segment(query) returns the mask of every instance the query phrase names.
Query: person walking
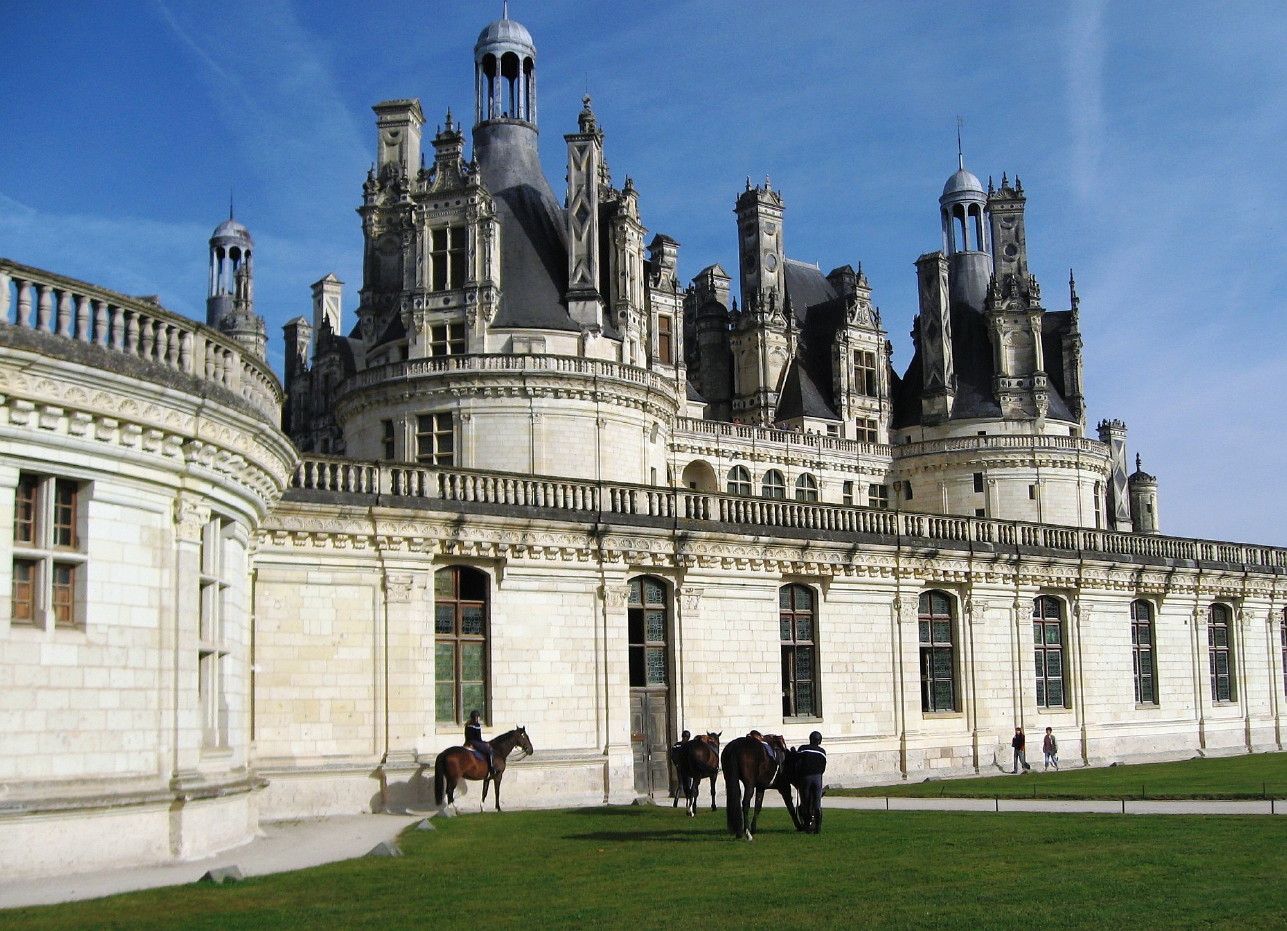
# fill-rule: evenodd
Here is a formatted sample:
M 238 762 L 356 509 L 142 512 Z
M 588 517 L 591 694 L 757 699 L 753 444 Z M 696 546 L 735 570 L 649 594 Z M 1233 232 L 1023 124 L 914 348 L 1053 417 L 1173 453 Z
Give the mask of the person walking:
M 1013 757 L 1012 774 L 1029 771 L 1030 767 L 1026 760 L 1026 739 L 1021 726 L 1016 726 L 1014 736 L 1012 740 Z
M 1058 763 L 1058 748 L 1057 741 L 1052 732 L 1051 727 L 1046 727 L 1043 742 L 1044 766 L 1045 770 L 1049 770 L 1052 765 L 1057 772 L 1059 768 Z
M 821 745 L 823 736 L 816 730 L 809 735 L 809 744 L 797 748 L 796 764 L 799 780 L 797 784 L 801 793 L 799 816 L 801 824 L 800 829 L 808 833 L 820 834 L 822 819 L 821 801 L 823 788 L 822 777 L 827 767 L 827 754 Z
M 489 774 L 494 777 L 495 773 L 493 752 L 489 743 L 483 740 L 481 714 L 479 710 L 475 709 L 471 713 L 465 727 L 465 746 L 478 752 L 483 755 L 487 762 Z

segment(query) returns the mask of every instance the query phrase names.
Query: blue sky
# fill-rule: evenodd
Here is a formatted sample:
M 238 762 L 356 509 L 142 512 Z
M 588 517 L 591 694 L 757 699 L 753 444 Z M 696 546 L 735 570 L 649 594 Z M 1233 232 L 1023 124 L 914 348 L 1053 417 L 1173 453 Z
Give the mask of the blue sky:
M 529 28 L 536 42 L 542 153 L 553 188 L 563 190 L 565 147 L 587 87 L 602 127 L 615 183 L 634 178 L 646 227 L 678 239 L 684 280 L 712 262 L 735 268 L 734 200 L 749 176 L 784 193 L 786 252 L 824 268 L 863 263 L 903 370 L 909 360 L 917 256 L 940 247 L 937 198 L 956 161 L 956 117 L 961 117 L 966 166 L 982 179 L 1019 174 L 1028 197 L 1028 252 L 1048 309 L 1067 309 L 1067 273 L 1074 268 L 1081 301 L 1090 428 L 1106 417 L 1127 422 L 1130 448 L 1160 481 L 1162 529 L 1169 534 L 1287 545 L 1281 391 L 1287 276 L 1281 245 L 1287 141 L 1287 8 L 1276 2 L 919 2 L 915 0 L 639 3 L 513 0 L 509 14 Z M 281 324 L 309 311 L 309 285 L 330 271 L 345 281 L 345 312 L 350 323 L 360 280 L 361 239 L 356 207 L 376 143 L 371 105 L 389 98 L 420 97 L 432 132 L 447 110 L 472 124 L 472 46 L 481 28 L 500 14 L 501 2 L 276 0 L 51 2 L 10 7 L 0 70 L 0 255 L 131 294 L 158 294 L 168 308 L 203 319 L 210 231 L 226 216 L 230 191 L 256 242 L 256 308 L 268 320 L 273 365 L 281 367 Z

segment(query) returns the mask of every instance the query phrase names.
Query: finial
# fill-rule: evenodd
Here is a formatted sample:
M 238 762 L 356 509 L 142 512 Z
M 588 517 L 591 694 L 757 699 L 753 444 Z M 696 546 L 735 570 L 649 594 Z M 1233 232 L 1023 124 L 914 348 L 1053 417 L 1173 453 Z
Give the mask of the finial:
M 508 12 L 508 0 L 504 0 L 503 5 L 503 17 L 504 21 L 509 19 Z
M 587 111 L 591 111 L 591 105 L 592 99 L 588 92 L 583 96 L 583 109 Z
M 746 191 L 750 191 L 752 188 L 750 176 L 746 176 Z
M 766 192 L 771 190 L 771 182 L 769 177 L 766 173 L 765 180 L 765 190 Z
M 958 150 L 958 170 L 964 170 L 962 142 L 961 137 L 961 129 L 963 125 L 963 119 L 958 115 L 956 118 L 956 123 Z
M 234 216 L 233 191 L 230 187 L 229 206 L 229 221 L 233 220 Z
M 1136 467 L 1137 471 L 1142 471 L 1142 461 L 1141 456 L 1138 452 L 1136 456 Z
M 1008 180 L 1007 173 L 1003 171 L 1003 175 L 1001 185 L 1004 190 L 1008 185 Z
M 449 106 L 446 113 L 446 128 L 450 133 L 454 128 L 453 114 Z

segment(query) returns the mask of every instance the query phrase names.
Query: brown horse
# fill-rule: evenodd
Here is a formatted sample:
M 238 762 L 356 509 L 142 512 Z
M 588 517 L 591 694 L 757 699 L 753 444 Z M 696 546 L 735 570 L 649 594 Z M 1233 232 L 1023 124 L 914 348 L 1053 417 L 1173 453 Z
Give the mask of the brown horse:
M 721 759 L 725 782 L 727 821 L 729 831 L 735 836 L 752 840 L 758 824 L 758 819 L 766 789 L 775 788 L 781 793 L 794 825 L 799 829 L 799 820 L 791 793 L 791 787 L 786 769 L 789 752 L 785 739 L 779 735 L 767 735 L 761 740 L 750 735 L 734 739 L 724 749 Z M 755 801 L 754 816 L 750 815 L 749 807 L 753 793 Z M 766 744 L 773 749 L 773 757 L 766 748 Z
M 459 780 L 483 780 L 483 791 L 480 803 L 480 808 L 485 804 L 488 788 L 493 779 L 488 769 L 487 761 L 474 751 L 464 747 L 456 746 L 445 749 L 437 755 L 434 767 L 435 803 L 441 808 L 448 804 L 454 805 L 454 792 Z M 507 764 L 507 757 L 516 746 L 523 750 L 525 755 L 532 755 L 534 751 L 524 727 L 520 726 L 493 739 L 490 743 L 493 753 L 496 811 L 501 811 L 500 798 L 501 780 Z
M 716 810 L 716 780 L 719 770 L 720 733 L 709 732 L 675 746 L 671 752 L 671 761 L 675 766 L 686 801 L 686 807 L 690 817 L 694 817 L 697 810 L 702 779 L 709 778 L 711 785 L 711 811 Z M 672 807 L 677 806 L 677 795 Z

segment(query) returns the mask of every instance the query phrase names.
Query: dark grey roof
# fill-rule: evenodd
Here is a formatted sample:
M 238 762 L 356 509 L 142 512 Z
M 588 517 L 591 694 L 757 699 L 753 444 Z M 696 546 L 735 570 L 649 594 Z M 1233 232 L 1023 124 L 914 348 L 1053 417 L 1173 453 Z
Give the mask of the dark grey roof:
M 488 122 L 474 127 L 474 153 L 482 171 L 484 185 L 493 196 L 500 225 L 501 301 L 493 326 L 500 328 L 535 328 L 579 331 L 580 326 L 569 317 L 564 300 L 567 288 L 568 253 L 564 212 L 557 202 L 541 169 L 535 127 L 521 123 Z
M 808 319 L 810 309 L 818 305 L 832 301 L 838 296 L 835 290 L 820 269 L 813 265 L 788 259 L 784 264 L 785 282 L 788 296 L 798 322 L 803 323 Z
M 794 360 L 788 372 L 779 400 L 774 420 L 780 422 L 803 417 L 818 419 L 839 420 L 829 403 L 819 390 L 807 369 L 799 360 Z
M 706 399 L 703 397 L 690 379 L 686 379 L 686 400 L 706 403 Z

